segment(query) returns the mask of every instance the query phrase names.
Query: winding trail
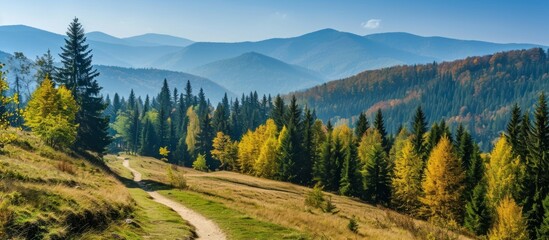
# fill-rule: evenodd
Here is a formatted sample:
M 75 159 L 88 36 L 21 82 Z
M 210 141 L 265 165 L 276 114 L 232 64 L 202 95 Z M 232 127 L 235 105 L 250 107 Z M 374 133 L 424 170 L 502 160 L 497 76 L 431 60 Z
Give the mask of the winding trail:
M 141 173 L 130 167 L 129 160 L 122 157 L 118 157 L 119 159 L 123 159 L 123 166 L 132 172 L 134 178 L 133 180 L 138 183 L 140 187 L 148 193 L 153 199 L 153 200 L 166 206 L 172 209 L 176 212 L 185 220 L 195 227 L 198 237 L 195 239 L 208 240 L 225 240 L 226 238 L 225 234 L 221 230 L 214 222 L 208 219 L 196 212 L 182 205 L 167 198 L 160 194 L 155 191 L 151 191 L 147 189 L 141 181 L 142 176 Z

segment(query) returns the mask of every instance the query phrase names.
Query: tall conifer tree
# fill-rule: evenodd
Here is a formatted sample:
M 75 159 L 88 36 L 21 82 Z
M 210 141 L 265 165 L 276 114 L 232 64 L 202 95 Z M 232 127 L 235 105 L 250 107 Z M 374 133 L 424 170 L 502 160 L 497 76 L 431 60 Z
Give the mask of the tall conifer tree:
M 58 70 L 55 79 L 58 84 L 65 85 L 72 93 L 75 99 L 80 107 L 76 117 L 76 123 L 79 124 L 77 135 L 74 147 L 81 150 L 87 150 L 98 153 L 101 157 L 105 151 L 106 147 L 110 142 L 110 138 L 107 133 L 109 120 L 102 114 L 106 107 L 100 95 L 101 88 L 95 78 L 100 74 L 92 67 L 92 57 L 91 50 L 86 42 L 86 37 L 82 26 L 76 17 L 70 24 L 68 28 L 65 44 L 60 55 L 62 65 Z

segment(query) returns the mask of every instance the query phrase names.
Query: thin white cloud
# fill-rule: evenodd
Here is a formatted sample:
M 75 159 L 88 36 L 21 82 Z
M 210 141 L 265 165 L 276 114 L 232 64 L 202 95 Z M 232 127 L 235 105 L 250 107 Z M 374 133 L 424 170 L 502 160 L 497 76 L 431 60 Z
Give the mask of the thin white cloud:
M 287 14 L 285 13 L 279 12 L 275 12 L 274 15 L 275 18 L 281 19 L 283 20 L 287 18 Z
M 381 25 L 381 19 L 371 19 L 366 22 L 362 22 L 361 25 L 363 28 L 370 29 L 376 29 L 380 27 Z

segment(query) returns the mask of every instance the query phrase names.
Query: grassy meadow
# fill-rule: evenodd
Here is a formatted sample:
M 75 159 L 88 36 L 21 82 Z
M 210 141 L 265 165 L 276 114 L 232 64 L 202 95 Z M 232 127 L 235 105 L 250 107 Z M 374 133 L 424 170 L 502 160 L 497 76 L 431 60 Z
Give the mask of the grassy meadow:
M 337 208 L 331 213 L 326 213 L 318 209 L 308 207 L 304 204 L 306 195 L 312 189 L 292 184 L 269 180 L 227 171 L 205 173 L 182 167 L 173 167 L 175 174 L 183 175 L 189 187 L 188 190 L 177 190 L 162 184 L 169 181 L 166 174 L 171 165 L 153 158 L 122 155 L 130 159 L 130 166 L 143 174 L 143 179 L 152 188 L 157 189 L 160 193 L 189 207 L 218 223 L 231 239 L 297 239 L 301 238 L 320 239 L 438 239 L 467 239 L 467 237 L 454 234 L 447 230 L 443 230 L 425 222 L 413 219 L 390 210 L 376 207 L 351 198 L 325 193 L 325 198 L 330 198 Z M 113 156 L 106 156 L 108 164 L 117 172 L 129 174 L 122 166 L 122 161 Z M 354 233 L 348 229 L 348 224 L 353 216 L 358 222 L 358 232 Z

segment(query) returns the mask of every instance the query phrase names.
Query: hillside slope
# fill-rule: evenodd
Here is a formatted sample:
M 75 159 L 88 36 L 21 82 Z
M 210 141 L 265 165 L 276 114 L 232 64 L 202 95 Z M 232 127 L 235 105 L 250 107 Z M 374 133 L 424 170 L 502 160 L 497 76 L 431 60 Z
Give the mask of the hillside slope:
M 19 136 L 15 142 L 6 146 L 0 156 L 0 230 L 0 239 L 15 238 L 38 239 L 47 238 L 58 239 L 72 237 L 92 231 L 100 232 L 106 230 L 114 222 L 122 222 L 124 218 L 130 214 L 133 208 L 133 201 L 125 188 L 116 179 L 97 167 L 90 164 L 84 160 L 71 157 L 44 146 L 39 140 L 28 133 L 16 132 Z
M 483 149 L 488 149 L 492 141 L 506 125 L 511 106 L 516 102 L 524 109 L 530 109 L 541 92 L 549 92 L 549 58 L 541 48 L 526 50 L 505 52 L 479 57 L 470 57 L 463 60 L 434 64 L 394 67 L 371 71 L 366 71 L 349 78 L 338 81 L 333 81 L 295 94 L 299 101 L 315 109 L 318 116 L 325 120 L 331 119 L 335 121 L 344 118 L 353 121 L 360 112 L 366 112 L 370 118 L 377 109 L 382 109 L 388 131 L 394 133 L 401 123 L 410 121 L 416 107 L 421 104 L 429 122 L 445 118 L 454 126 L 458 123 L 463 123 L 482 145 Z
M 10 130 L 18 135 L 16 141 L 6 145 L 0 153 L 0 239 L 132 239 L 153 238 L 174 239 L 178 237 L 192 236 L 192 229 L 177 214 L 145 197 L 145 192 L 134 187 L 128 182 L 126 186 L 116 179 L 109 170 L 100 163 L 92 164 L 87 160 L 57 151 L 46 146 L 32 133 Z
M 293 184 L 254 177 L 237 173 L 224 171 L 209 173 L 199 172 L 191 169 L 179 167 L 172 167 L 167 163 L 153 158 L 134 156 L 124 156 L 130 159 L 133 168 L 140 172 L 149 185 L 160 193 L 193 209 L 216 222 L 228 234 L 230 239 L 302 239 L 304 233 L 307 239 L 403 239 L 426 238 L 428 234 L 438 239 L 451 236 L 455 239 L 468 239 L 463 236 L 457 236 L 447 230 L 442 230 L 424 222 L 412 219 L 389 210 L 381 209 L 351 198 L 325 193 L 327 198 L 331 198 L 336 207 L 335 213 L 325 213 L 319 210 L 306 207 L 304 203 L 306 194 L 312 189 Z M 176 172 L 183 173 L 190 190 L 179 190 L 170 188 L 165 185 L 168 180 L 165 171 L 170 168 Z M 108 165 L 119 173 L 130 172 L 122 167 L 122 162 L 113 156 L 109 156 Z M 357 235 L 347 229 L 349 220 L 354 215 L 360 227 Z M 234 212 L 227 216 L 226 212 Z
M 208 78 L 225 87 L 232 92 L 239 94 L 247 94 L 256 90 L 259 95 L 268 94 L 274 95 L 307 88 L 325 82 L 322 77 L 312 71 L 294 65 L 290 65 L 276 59 L 254 52 L 250 52 L 237 57 L 218 61 L 201 66 L 190 71 L 191 73 Z

